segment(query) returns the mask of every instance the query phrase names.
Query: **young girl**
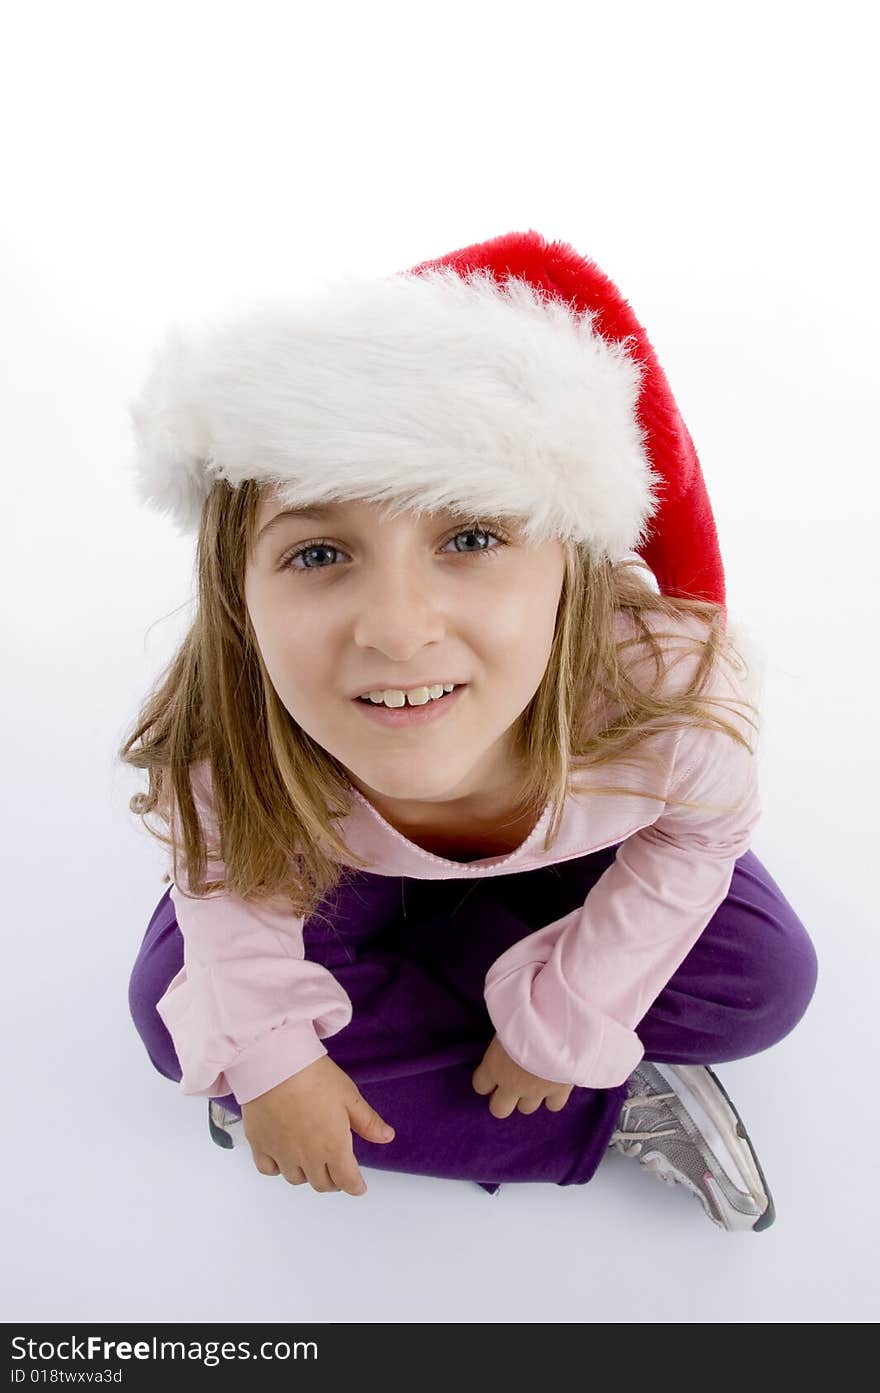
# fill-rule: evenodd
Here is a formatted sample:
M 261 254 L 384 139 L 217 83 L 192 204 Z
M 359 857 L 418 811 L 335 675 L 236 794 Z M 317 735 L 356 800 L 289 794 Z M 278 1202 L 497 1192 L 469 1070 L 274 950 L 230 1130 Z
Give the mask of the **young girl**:
M 163 819 L 173 878 L 152 916 L 130 979 L 130 1009 L 153 1065 L 186 1093 L 208 1098 L 212 1135 L 222 1146 L 246 1139 L 258 1171 L 323 1191 L 365 1192 L 359 1166 L 474 1180 L 493 1194 L 505 1180 L 587 1184 L 610 1146 L 697 1196 L 709 1218 L 727 1231 L 765 1229 L 775 1217 L 770 1191 L 740 1117 L 709 1064 L 759 1053 L 790 1033 L 816 988 L 816 955 L 804 927 L 748 844 L 760 813 L 752 719 L 739 656 L 727 632 L 723 575 L 713 518 L 694 447 L 645 332 L 610 280 L 574 249 L 531 232 L 500 237 L 386 278 L 355 277 L 167 339 L 132 410 L 138 445 L 134 483 L 140 497 L 198 536 L 198 608 L 192 627 L 119 754 L 150 778 L 131 811 Z

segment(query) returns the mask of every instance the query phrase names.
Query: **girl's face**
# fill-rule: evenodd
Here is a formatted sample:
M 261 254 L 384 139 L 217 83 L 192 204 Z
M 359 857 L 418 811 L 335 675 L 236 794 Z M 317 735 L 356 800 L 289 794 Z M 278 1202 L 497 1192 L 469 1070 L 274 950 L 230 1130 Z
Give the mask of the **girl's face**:
M 519 783 L 513 765 L 513 726 L 538 688 L 548 662 L 564 574 L 562 543 L 525 544 L 515 528 L 479 518 L 479 532 L 452 513 L 387 517 L 381 504 L 362 501 L 330 504 L 295 516 L 282 516 L 284 505 L 272 491 L 264 493 L 258 508 L 253 552 L 245 576 L 246 604 L 261 653 L 280 701 L 299 726 L 346 767 L 353 784 L 388 817 L 410 825 L 464 827 L 508 806 Z M 372 721 L 357 697 L 364 692 L 452 682 L 465 685 L 456 699 L 441 698 L 437 719 L 407 727 Z

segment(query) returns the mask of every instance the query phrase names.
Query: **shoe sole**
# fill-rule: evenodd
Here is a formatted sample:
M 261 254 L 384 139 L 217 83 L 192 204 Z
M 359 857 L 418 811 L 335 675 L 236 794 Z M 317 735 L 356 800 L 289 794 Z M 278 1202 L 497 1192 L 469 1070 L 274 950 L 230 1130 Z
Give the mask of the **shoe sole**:
M 208 1109 L 208 1116 L 209 1132 L 212 1140 L 219 1146 L 225 1149 L 233 1149 L 236 1144 L 235 1138 L 231 1135 L 229 1131 L 219 1125 L 214 1119 L 213 1100 L 209 1100 Z M 241 1121 L 239 1117 L 235 1122 L 239 1125 Z
M 703 1066 L 723 1096 L 736 1120 L 736 1130 L 738 1137 L 746 1143 L 752 1160 L 760 1178 L 761 1185 L 768 1201 L 767 1208 L 752 1227 L 752 1231 L 761 1231 L 770 1227 L 776 1218 L 775 1206 L 771 1192 L 756 1152 L 742 1120 L 737 1110 L 719 1078 L 709 1066 Z
M 745 1144 L 747 1151 L 746 1159 L 753 1169 L 767 1198 L 767 1206 L 751 1226 L 751 1231 L 763 1231 L 771 1226 L 776 1217 L 775 1206 L 770 1189 L 745 1125 L 734 1104 L 719 1078 L 709 1066 L 675 1065 L 675 1069 L 723 1137 L 724 1132 L 729 1130 L 732 1117 L 736 1137 Z M 718 1106 L 718 1100 L 706 1086 L 702 1071 L 708 1074 L 723 1099 L 732 1116 L 726 1118 Z M 663 1065 L 654 1064 L 655 1068 L 669 1081 Z
M 230 1149 L 234 1147 L 234 1142 L 228 1132 L 218 1126 L 209 1112 L 209 1130 L 211 1138 L 216 1144 L 225 1149 Z

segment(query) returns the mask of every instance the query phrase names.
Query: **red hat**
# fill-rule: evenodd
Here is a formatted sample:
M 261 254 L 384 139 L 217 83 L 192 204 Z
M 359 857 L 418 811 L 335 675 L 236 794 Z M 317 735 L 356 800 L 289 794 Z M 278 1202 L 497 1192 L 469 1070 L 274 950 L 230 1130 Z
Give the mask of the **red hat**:
M 130 411 L 137 442 L 133 482 L 141 501 L 171 514 L 183 531 L 194 532 L 214 479 L 271 481 L 288 507 L 356 498 L 427 510 L 456 507 L 471 516 L 508 514 L 521 522 L 529 540 L 574 539 L 614 561 L 633 551 L 648 564 L 662 593 L 725 602 L 724 578 L 714 520 L 696 451 L 644 329 L 608 276 L 564 241 L 548 242 L 533 230 L 496 237 L 386 277 L 348 275 L 222 318 L 206 328 L 171 328 Z
M 646 445 L 653 467 L 664 479 L 663 499 L 653 517 L 649 538 L 634 548 L 650 568 L 662 593 L 709 599 L 725 606 L 725 581 L 713 513 L 694 444 L 673 397 L 669 383 L 644 330 L 625 298 L 598 266 L 562 241 L 547 242 L 538 232 L 509 233 L 416 265 L 415 272 L 435 266 L 452 266 L 459 274 L 482 267 L 502 282 L 513 275 L 571 304 L 577 312 L 592 311 L 594 330 L 610 341 L 628 340 L 631 354 L 646 367 L 636 407 L 637 417 L 646 434 Z

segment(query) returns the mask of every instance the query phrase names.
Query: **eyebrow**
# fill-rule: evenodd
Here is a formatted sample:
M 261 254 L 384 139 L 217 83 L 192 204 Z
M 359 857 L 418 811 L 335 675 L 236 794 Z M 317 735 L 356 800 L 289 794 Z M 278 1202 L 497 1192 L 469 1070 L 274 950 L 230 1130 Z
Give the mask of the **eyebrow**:
M 285 508 L 263 526 L 257 536 L 255 545 L 257 546 L 279 525 L 284 521 L 291 518 L 300 519 L 306 518 L 322 521 L 335 518 L 337 511 L 336 505 L 331 504 L 325 505 L 316 504 L 309 506 Z M 449 507 L 446 511 L 466 525 L 475 522 L 490 524 L 495 522 L 514 531 L 515 520 L 506 516 L 490 517 L 484 514 L 479 518 L 472 517 L 469 513 Z
M 314 505 L 309 507 L 293 508 L 284 509 L 275 515 L 260 531 L 257 538 L 258 545 L 275 527 L 288 518 L 311 518 L 320 521 L 324 521 L 333 516 L 336 510 L 333 506 Z

